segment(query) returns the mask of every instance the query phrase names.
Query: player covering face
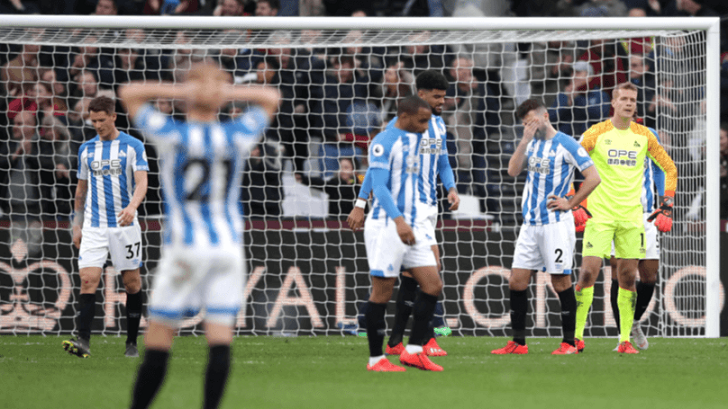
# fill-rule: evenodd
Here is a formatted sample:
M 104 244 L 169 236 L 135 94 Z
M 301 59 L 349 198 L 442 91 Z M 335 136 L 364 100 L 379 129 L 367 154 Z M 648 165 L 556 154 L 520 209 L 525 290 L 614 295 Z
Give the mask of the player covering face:
M 215 408 L 219 405 L 229 372 L 233 327 L 238 310 L 243 306 L 244 262 L 242 255 L 242 219 L 238 207 L 242 160 L 256 144 L 277 109 L 280 97 L 278 91 L 270 88 L 236 87 L 230 85 L 230 77 L 213 64 L 198 64 L 191 68 L 184 83 L 176 85 L 166 84 L 157 85 L 131 84 L 120 88 L 120 96 L 137 125 L 158 145 L 158 151 L 162 153 L 160 172 L 164 194 L 167 199 L 164 250 L 154 282 L 153 296 L 149 308 L 149 329 L 145 338 L 146 352 L 133 389 L 132 408 L 147 408 L 159 389 L 165 374 L 173 338 L 183 319 L 190 314 L 205 309 L 204 328 L 209 347 L 209 358 L 205 377 L 204 408 Z M 187 122 L 179 123 L 155 110 L 148 101 L 158 98 L 185 101 Z M 229 101 L 247 101 L 253 106 L 238 119 L 225 123 L 217 123 L 218 110 Z

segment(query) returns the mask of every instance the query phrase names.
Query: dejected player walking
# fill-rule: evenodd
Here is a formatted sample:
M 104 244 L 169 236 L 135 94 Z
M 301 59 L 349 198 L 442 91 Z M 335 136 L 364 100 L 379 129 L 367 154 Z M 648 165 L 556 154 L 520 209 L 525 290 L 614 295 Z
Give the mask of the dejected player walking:
M 142 311 L 142 299 L 140 269 L 143 253 L 141 231 L 137 217 L 137 209 L 144 199 L 147 191 L 148 162 L 142 142 L 116 128 L 115 101 L 102 95 L 89 102 L 90 119 L 97 133 L 96 137 L 84 143 L 79 150 L 79 162 L 78 183 L 75 195 L 75 215 L 73 221 L 73 242 L 80 250 L 78 262 L 81 281 L 80 299 L 76 319 L 77 337 L 63 342 L 64 349 L 75 356 L 90 357 L 90 344 L 91 328 L 95 311 L 95 295 L 101 279 L 102 268 L 110 254 L 114 268 L 121 273 L 126 292 L 127 334 L 125 356 L 138 357 L 136 342 Z
M 131 84 L 120 89 L 120 95 L 135 123 L 157 144 L 162 155 L 160 173 L 166 208 L 166 218 L 163 253 L 155 279 L 149 309 L 149 328 L 145 338 L 145 355 L 134 385 L 131 409 L 147 408 L 155 397 L 164 379 L 173 338 L 183 319 L 204 309 L 206 313 L 204 324 L 209 350 L 204 389 L 204 408 L 218 408 L 228 376 L 230 365 L 230 348 L 236 316 L 243 303 L 245 273 L 242 244 L 243 222 L 238 210 L 241 175 L 244 160 L 257 142 L 277 109 L 280 97 L 278 91 L 270 88 L 235 87 L 229 84 L 229 76 L 213 64 L 201 63 L 192 67 L 182 85 L 157 85 Z M 187 102 L 187 122 L 181 123 L 156 111 L 147 101 L 156 98 L 179 99 Z M 218 110 L 224 104 L 233 100 L 250 102 L 254 106 L 236 120 L 220 123 L 217 119 Z
M 600 183 L 600 177 L 590 157 L 574 138 L 561 132 L 557 132 L 550 123 L 547 110 L 541 102 L 529 98 L 517 108 L 517 115 L 524 125 L 523 137 L 509 162 L 508 174 L 515 177 L 525 168 L 528 172 L 522 199 L 523 224 L 517 240 L 509 284 L 510 293 L 511 323 L 514 338 L 505 347 L 493 350 L 492 354 L 527 354 L 526 335 L 526 320 L 528 312 L 528 286 L 534 273 L 543 270 L 550 274 L 552 284 L 560 300 L 563 340 L 553 355 L 578 354 L 574 340 L 576 301 L 571 276 L 576 236 L 571 209 L 583 201 Z M 581 188 L 573 197 L 565 198 L 573 179 L 574 169 L 578 169 L 586 178 Z
M 612 241 L 614 245 L 618 268 L 616 272 L 619 287 L 617 301 L 620 318 L 620 341 L 617 352 L 633 354 L 638 353 L 629 340 L 634 319 L 637 295 L 635 284 L 639 260 L 646 257 L 645 231 L 641 198 L 645 158 L 649 157 L 665 174 L 665 190 L 659 207 L 650 217 L 661 231 L 670 231 L 672 224 L 672 210 L 674 193 L 677 186 L 677 168 L 654 135 L 648 128 L 633 121 L 637 98 L 637 87 L 630 83 L 623 83 L 616 87 L 612 96 L 613 117 L 593 126 L 583 136 L 581 144 L 589 153 L 603 181 L 589 198 L 589 209 L 593 217 L 586 223 L 582 251 L 583 259 L 576 290 L 577 306 L 576 338 L 578 350 L 584 351 L 584 331 L 589 310 L 593 300 L 594 285 L 602 265 L 602 259 L 610 257 Z

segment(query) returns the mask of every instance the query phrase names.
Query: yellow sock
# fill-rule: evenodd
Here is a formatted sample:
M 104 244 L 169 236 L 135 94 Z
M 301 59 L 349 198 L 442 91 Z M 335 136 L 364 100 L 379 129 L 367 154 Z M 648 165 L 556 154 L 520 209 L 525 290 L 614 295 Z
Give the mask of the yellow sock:
M 617 300 L 620 319 L 620 343 L 627 341 L 630 341 L 630 335 L 634 319 L 637 296 L 636 292 L 631 291 L 620 287 L 618 291 L 618 300 Z
M 593 286 L 586 288 L 581 288 L 577 285 L 575 293 L 577 304 L 576 319 L 575 338 L 578 339 L 583 340 L 584 336 L 583 335 L 589 311 L 593 301 L 594 292 L 594 288 Z

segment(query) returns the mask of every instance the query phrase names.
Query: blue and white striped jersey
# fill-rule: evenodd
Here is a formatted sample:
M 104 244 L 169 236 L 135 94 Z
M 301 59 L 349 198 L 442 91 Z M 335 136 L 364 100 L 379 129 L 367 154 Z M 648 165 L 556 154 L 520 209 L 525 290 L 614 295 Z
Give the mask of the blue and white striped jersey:
M 242 172 L 244 161 L 260 138 L 269 121 L 268 114 L 260 107 L 251 108 L 236 120 L 222 123 L 214 122 L 176 122 L 172 118 L 157 111 L 150 104 L 145 104 L 134 117 L 136 125 L 151 138 L 160 149 L 160 174 L 166 214 L 165 243 L 175 246 L 192 246 L 215 247 L 242 243 L 243 222 L 238 205 Z
M 648 213 L 653 212 L 656 208 L 657 201 L 655 199 L 655 193 L 659 196 L 663 196 L 665 187 L 665 173 L 655 162 L 648 157 L 645 157 L 645 163 L 644 182 L 642 191 L 641 200 L 643 207 L 643 212 Z M 655 136 L 660 143 L 660 138 L 656 130 L 649 128 L 649 129 Z
M 85 203 L 83 228 L 92 227 L 118 227 L 117 220 L 118 213 L 128 206 L 133 195 L 135 187 L 134 171 L 149 171 L 147 156 L 142 142 L 126 133 L 120 132 L 118 137 L 110 141 L 102 141 L 98 135 L 80 146 L 79 151 L 79 164 L 78 179 L 88 180 L 88 189 Z M 132 226 L 138 223 L 136 213 Z
M 420 176 L 418 190 L 418 198 L 420 202 L 433 206 L 437 206 L 437 179 L 439 174 L 447 191 L 454 186 L 454 177 L 447 177 L 453 173 L 448 159 L 448 154 L 446 140 L 447 131 L 445 121 L 439 116 L 433 114 L 430 120 L 428 131 L 422 137 L 419 148 L 420 160 Z M 387 125 L 387 129 L 393 128 L 398 118 L 394 117 Z
M 552 194 L 561 197 L 565 196 L 568 192 L 573 179 L 574 168 L 578 168 L 581 172 L 594 164 L 587 152 L 572 137 L 561 132 L 557 132 L 555 136 L 548 140 L 534 139 L 528 144 L 526 153 L 528 174 L 524 189 L 522 201 L 522 211 L 524 224 L 539 225 L 560 222 L 562 211 L 551 211 L 547 209 L 548 196 Z
M 387 209 L 387 205 L 377 193 L 377 189 L 382 186 L 373 186 L 375 193 L 374 201 L 370 217 L 376 220 L 383 218 L 397 218 L 396 211 L 400 212 L 404 217 L 407 223 L 414 226 L 416 215 L 416 204 L 418 200 L 418 187 L 420 167 L 420 156 L 418 151 L 423 135 L 408 132 L 393 127 L 386 129 L 375 137 L 370 147 L 369 156 L 369 162 L 370 170 L 374 172 L 381 170 L 386 171 L 388 176 L 385 188 L 390 194 L 396 208 Z

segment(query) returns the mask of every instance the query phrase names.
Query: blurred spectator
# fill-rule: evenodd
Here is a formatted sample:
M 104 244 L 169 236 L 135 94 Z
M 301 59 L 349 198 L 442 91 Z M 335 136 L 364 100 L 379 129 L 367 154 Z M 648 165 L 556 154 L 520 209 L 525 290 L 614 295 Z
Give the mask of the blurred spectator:
M 368 78 L 363 72 L 355 70 L 355 62 L 353 57 L 345 55 L 333 57 L 329 60 L 329 68 L 324 82 L 322 99 L 312 100 L 312 122 L 316 128 L 321 130 L 325 140 L 333 143 L 344 139 L 347 132 L 352 132 L 351 127 L 347 127 L 347 113 L 355 101 L 367 101 L 370 82 Z
M 720 215 L 721 219 L 728 219 L 728 122 L 722 122 L 720 128 L 720 203 Z
M 668 0 L 664 8 L 664 16 L 669 17 L 685 17 L 689 16 L 694 17 L 718 16 L 718 13 L 711 6 L 710 1 L 700 0 Z M 720 2 L 716 2 L 718 5 Z
M 223 16 L 230 17 L 243 16 L 244 11 L 245 1 L 243 0 L 224 0 L 218 1 L 218 5 L 213 12 L 213 16 Z
M 720 104 L 721 118 L 728 118 L 728 53 L 723 55 L 720 73 L 720 88 L 721 102 Z
M 94 15 L 105 16 L 112 16 L 118 14 L 118 7 L 115 0 L 98 0 L 95 8 Z
M 38 57 L 40 50 L 40 46 L 31 44 L 24 44 L 21 53 L 15 58 L 2 67 L 0 74 L 0 79 L 8 95 L 13 96 L 22 95 L 24 90 L 33 86 L 38 79 Z
M 63 99 L 68 96 L 66 87 L 64 83 L 58 79 L 58 73 L 53 69 L 48 68 L 42 71 L 40 79 L 45 83 L 50 84 L 52 93 L 55 98 Z
M 328 216 L 334 218 L 346 218 L 352 210 L 361 186 L 356 175 L 354 161 L 350 158 L 340 158 L 338 172 L 330 180 L 325 180 L 321 178 L 309 177 L 301 173 L 296 173 L 296 180 L 301 183 L 323 191 L 328 195 L 329 212 Z
M 259 16 L 272 17 L 277 16 L 280 8 L 280 0 L 256 0 L 255 16 Z
M 661 16 L 663 12 L 663 6 L 660 0 L 623 0 L 628 10 L 629 16 L 648 16 L 652 17 L 657 16 Z M 662 3 L 667 3 L 663 0 Z
M 99 92 L 98 84 L 95 76 L 92 71 L 83 71 L 75 77 L 76 85 L 75 90 L 72 96 L 71 111 L 68 117 L 79 118 L 86 120 L 89 114 L 87 107 L 90 102 Z
M 609 40 L 595 39 L 589 41 L 589 48 L 581 55 L 576 59 L 579 61 L 587 61 L 592 67 L 594 76 L 590 78 L 589 89 L 601 89 L 605 91 L 610 92 L 616 85 L 627 81 L 627 69 L 626 54 L 620 43 L 616 40 Z
M 8 114 L 7 112 L 8 119 L 14 119 L 19 113 L 27 110 L 35 115 L 38 108 L 36 99 L 37 95 L 37 89 L 35 85 L 30 86 L 26 86 L 22 95 L 8 103 Z
M 83 42 L 88 45 L 78 47 L 71 55 L 69 60 L 71 65 L 68 68 L 68 78 L 74 78 L 84 71 L 93 71 L 98 83 L 101 88 L 110 89 L 115 85 L 115 65 L 114 58 L 112 53 L 101 53 L 98 47 L 93 44 L 98 40 L 94 37 L 89 37 Z M 68 92 L 73 93 L 72 87 Z
M 22 111 L 13 118 L 12 139 L 3 144 L 0 153 L 0 170 L 4 177 L 0 177 L 2 192 L 0 196 L 4 202 L 6 213 L 10 213 L 11 218 L 18 219 L 30 218 L 37 219 L 41 210 L 40 205 L 41 195 L 39 189 L 39 152 L 36 116 L 30 111 Z
M 582 3 L 576 9 L 577 14 L 583 17 L 623 17 L 627 15 L 627 8 L 623 0 L 586 0 L 588 1 L 574 2 L 575 4 Z
M 397 103 L 400 99 L 414 94 L 415 90 L 415 79 L 411 72 L 405 68 L 403 62 L 397 62 L 389 67 L 385 70 L 380 107 L 382 114 L 382 123 L 385 124 L 397 115 Z
M 41 12 L 41 8 L 39 4 L 40 2 L 36 0 L 5 0 L 0 3 L 0 14 L 37 14 Z
M 640 37 L 638 38 L 633 38 L 622 40 L 622 46 L 628 54 L 646 54 L 652 51 L 654 41 L 652 37 Z M 633 8 L 629 10 L 628 17 L 646 17 L 646 13 L 644 9 L 640 8 Z
M 446 93 L 445 103 L 442 116 L 448 126 L 448 132 L 452 135 L 447 139 L 452 139 L 456 147 L 457 170 L 460 176 L 465 176 L 470 171 L 469 180 L 457 180 L 460 186 L 471 184 L 470 189 L 460 193 L 468 193 L 476 195 L 480 198 L 481 211 L 486 212 L 485 200 L 486 194 L 486 143 L 488 139 L 500 140 L 500 93 L 496 90 L 486 81 L 479 81 L 475 78 L 473 70 L 474 65 L 471 59 L 463 57 L 459 57 L 453 60 L 449 73 L 451 83 Z
M 395 62 L 400 61 L 404 62 L 404 66 L 412 72 L 415 77 L 425 70 L 440 70 L 445 68 L 446 64 L 444 52 L 444 47 L 439 45 L 428 45 L 432 34 L 428 31 L 414 33 L 410 35 L 407 40 L 415 43 L 393 49 L 393 53 L 389 53 L 387 61 L 387 65 L 391 65 Z
M 147 0 L 143 9 L 143 14 L 148 15 L 169 15 L 193 13 L 198 12 L 198 0 Z
M 281 180 L 282 170 L 282 161 L 281 157 L 282 147 L 275 142 L 267 141 L 256 146 L 250 153 L 250 157 L 246 163 L 242 181 L 242 197 L 244 215 L 253 218 L 274 218 L 282 215 L 281 204 L 284 197 Z
M 240 83 L 246 75 L 254 71 L 259 62 L 266 56 L 260 51 L 248 48 L 226 48 L 220 50 L 218 57 L 221 67 L 232 74 L 236 83 Z M 248 36 L 248 31 L 234 30 L 226 30 L 222 32 L 232 37 Z
M 646 126 L 655 128 L 655 121 L 654 114 L 651 118 L 647 118 L 647 106 L 653 98 L 655 94 L 655 81 L 654 74 L 648 65 L 645 60 L 645 56 L 641 54 L 632 54 L 629 59 L 629 67 L 630 65 L 629 76 L 630 82 L 637 86 L 638 90 L 637 107 L 636 118 L 643 118 Z
M 54 96 L 50 83 L 44 82 L 40 82 L 35 86 L 36 92 L 36 101 L 38 108 L 39 121 L 46 117 L 55 117 L 60 120 L 65 121 L 65 117 L 67 114 L 68 109 L 63 99 Z
M 570 82 L 558 96 L 554 104 L 549 110 L 550 121 L 562 132 L 578 139 L 589 127 L 601 121 L 609 116 L 611 104 L 611 99 L 608 94 L 600 89 L 592 89 L 588 88 L 589 81 L 593 74 L 592 66 L 584 61 L 579 61 L 573 65 L 574 73 Z
M 72 182 L 72 169 L 75 169 L 75 155 L 71 149 L 70 132 L 60 121 L 52 116 L 46 116 L 42 121 L 42 138 L 39 144 L 40 156 L 40 182 L 42 194 L 42 208 L 45 215 L 60 217 L 68 217 L 72 211 L 72 186 L 76 184 Z
M 297 15 L 304 17 L 311 16 L 324 16 L 325 14 L 324 0 L 299 0 L 298 3 L 298 11 Z M 293 0 L 294 2 L 297 0 Z

